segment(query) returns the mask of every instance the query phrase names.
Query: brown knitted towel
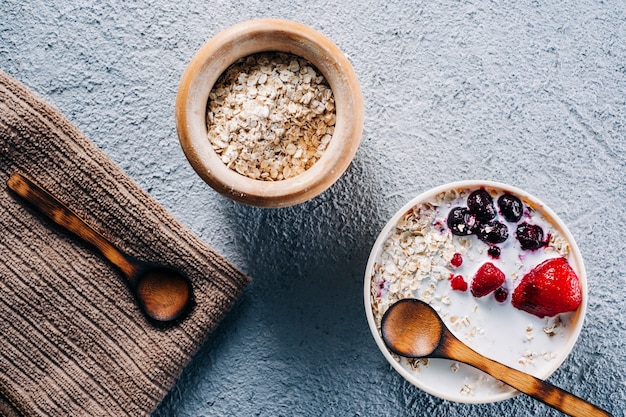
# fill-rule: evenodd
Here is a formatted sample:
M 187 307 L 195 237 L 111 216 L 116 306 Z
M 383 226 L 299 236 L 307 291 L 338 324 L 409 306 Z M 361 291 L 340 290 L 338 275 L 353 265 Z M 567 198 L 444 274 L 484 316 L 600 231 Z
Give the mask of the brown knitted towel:
M 0 71 L 0 415 L 47 416 L 137 416 L 151 413 L 169 390 L 185 365 L 248 284 L 249 279 L 202 242 L 133 182 L 55 109 L 38 98 L 24 86 Z M 7 189 L 6 181 L 14 170 L 25 173 L 49 190 L 127 253 L 148 261 L 159 261 L 179 267 L 192 278 L 196 303 L 189 316 L 178 325 L 164 329 L 154 328 L 142 315 L 119 273 L 89 247 L 44 217 Z

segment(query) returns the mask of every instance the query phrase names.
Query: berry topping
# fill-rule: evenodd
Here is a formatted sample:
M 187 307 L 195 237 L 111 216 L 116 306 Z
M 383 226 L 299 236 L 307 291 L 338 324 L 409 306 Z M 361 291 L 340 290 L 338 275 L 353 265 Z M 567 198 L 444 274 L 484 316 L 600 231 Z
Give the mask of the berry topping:
M 504 224 L 497 221 L 491 221 L 491 222 L 479 224 L 478 228 L 476 232 L 477 237 L 482 241 L 487 243 L 496 244 L 504 242 L 508 237 L 508 228 Z
M 473 278 L 471 285 L 471 293 L 476 297 L 482 297 L 492 292 L 498 288 L 501 287 L 505 280 L 505 276 L 503 272 L 490 262 L 487 262 L 480 267 Z
M 464 292 L 468 289 L 468 285 L 467 283 L 461 275 L 458 275 L 451 277 L 450 281 L 451 287 L 454 290 Z
M 375 285 L 377 297 L 381 298 L 382 294 L 385 284 L 385 280 L 384 278 L 375 284 Z
M 466 236 L 471 234 L 475 221 L 474 217 L 470 214 L 467 208 L 461 207 L 454 207 L 450 212 L 448 216 L 447 222 L 448 226 L 453 234 L 459 236 Z
M 511 194 L 506 193 L 508 194 L 504 194 L 498 198 L 497 203 L 501 213 L 507 221 L 512 222 L 516 222 L 520 220 L 522 216 L 523 212 L 523 206 L 521 200 L 517 197 Z
M 492 220 L 497 214 L 493 203 L 493 199 L 489 193 L 483 189 L 472 192 L 467 199 L 467 205 L 470 213 L 475 215 L 478 220 L 484 222 Z
M 518 225 L 516 233 L 517 238 L 520 243 L 522 249 L 529 250 L 535 250 L 547 245 L 547 242 L 543 240 L 544 235 L 541 226 L 529 224 L 525 222 Z
M 463 259 L 461 254 L 457 252 L 457 253 L 454 254 L 450 262 L 451 265 L 456 268 L 460 267 L 462 265 Z
M 521 310 L 542 318 L 546 316 L 554 316 L 561 313 L 575 310 L 580 305 L 582 297 L 579 278 L 564 257 L 549 259 L 541 263 L 525 275 L 513 292 L 512 301 L 513 306 Z
M 499 247 L 495 246 L 490 246 L 487 252 L 490 257 L 494 259 L 499 259 L 501 254 L 501 250 Z
M 495 290 L 494 294 L 496 301 L 502 303 L 506 301 L 508 296 L 508 291 L 503 287 L 499 287 L 499 288 Z

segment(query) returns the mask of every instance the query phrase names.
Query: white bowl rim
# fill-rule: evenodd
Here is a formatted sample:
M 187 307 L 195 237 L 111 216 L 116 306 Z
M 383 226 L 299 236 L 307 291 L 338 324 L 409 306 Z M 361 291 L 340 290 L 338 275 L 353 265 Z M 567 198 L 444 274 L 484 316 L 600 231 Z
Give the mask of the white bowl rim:
M 531 201 L 535 209 L 542 212 L 561 233 L 570 246 L 572 259 L 574 260 L 582 291 L 582 301 L 576 312 L 575 327 L 551 367 L 538 377 L 542 379 L 546 379 L 559 368 L 571 352 L 581 332 L 586 314 L 588 298 L 587 277 L 581 253 L 571 233 L 563 221 L 558 217 L 556 213 L 535 196 L 517 187 L 495 181 L 483 180 L 462 180 L 441 185 L 423 192 L 409 201 L 393 215 L 380 232 L 371 250 L 365 272 L 364 289 L 364 301 L 368 325 L 378 347 L 391 366 L 406 380 L 413 385 L 430 394 L 449 401 L 473 404 L 497 402 L 512 398 L 520 393 L 516 391 L 499 393 L 486 397 L 477 398 L 468 396 L 456 396 L 440 392 L 424 384 L 394 358 L 386 347 L 378 332 L 371 306 L 371 278 L 373 268 L 381 247 L 391 230 L 397 223 L 401 216 L 414 206 L 433 197 L 442 192 L 454 189 L 470 189 L 484 187 L 505 190 Z

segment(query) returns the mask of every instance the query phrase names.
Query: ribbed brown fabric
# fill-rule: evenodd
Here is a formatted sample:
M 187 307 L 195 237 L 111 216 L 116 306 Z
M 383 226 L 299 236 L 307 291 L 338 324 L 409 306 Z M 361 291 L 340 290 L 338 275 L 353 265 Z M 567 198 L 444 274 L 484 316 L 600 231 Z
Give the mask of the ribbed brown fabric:
M 134 416 L 150 414 L 166 394 L 190 358 L 249 283 L 249 279 L 179 223 L 153 199 L 136 185 L 95 146 L 55 109 L 38 98 L 23 85 L 0 71 L 0 414 L 31 416 Z M 127 253 L 148 261 L 159 261 L 179 267 L 192 278 L 196 303 L 190 315 L 178 325 L 164 329 L 154 328 L 139 311 L 120 274 L 89 247 L 45 218 L 7 189 L 6 180 L 14 170 L 25 173 L 49 190 Z

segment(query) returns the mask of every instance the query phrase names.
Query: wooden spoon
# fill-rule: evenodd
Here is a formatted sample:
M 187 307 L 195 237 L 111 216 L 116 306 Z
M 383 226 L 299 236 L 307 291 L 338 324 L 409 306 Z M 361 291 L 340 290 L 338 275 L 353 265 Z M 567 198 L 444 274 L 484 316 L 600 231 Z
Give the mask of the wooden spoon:
M 10 189 L 31 203 L 53 221 L 92 245 L 125 275 L 129 286 L 137 300 L 140 307 L 148 318 L 161 323 L 173 321 L 180 318 L 189 311 L 193 301 L 193 293 L 190 280 L 184 273 L 173 267 L 152 263 L 144 262 L 122 252 L 68 208 L 65 204 L 61 202 L 40 186 L 20 173 L 13 173 L 7 182 Z
M 445 358 L 468 364 L 487 373 L 512 387 L 537 399 L 542 402 L 571 416 L 580 417 L 611 416 L 611 414 L 563 390 L 537 378 L 494 361 L 474 351 L 455 337 L 445 325 L 435 310 L 428 304 L 420 300 L 412 299 L 403 299 L 392 305 L 383 316 L 381 325 L 382 337 L 389 350 L 401 356 L 412 358 Z

